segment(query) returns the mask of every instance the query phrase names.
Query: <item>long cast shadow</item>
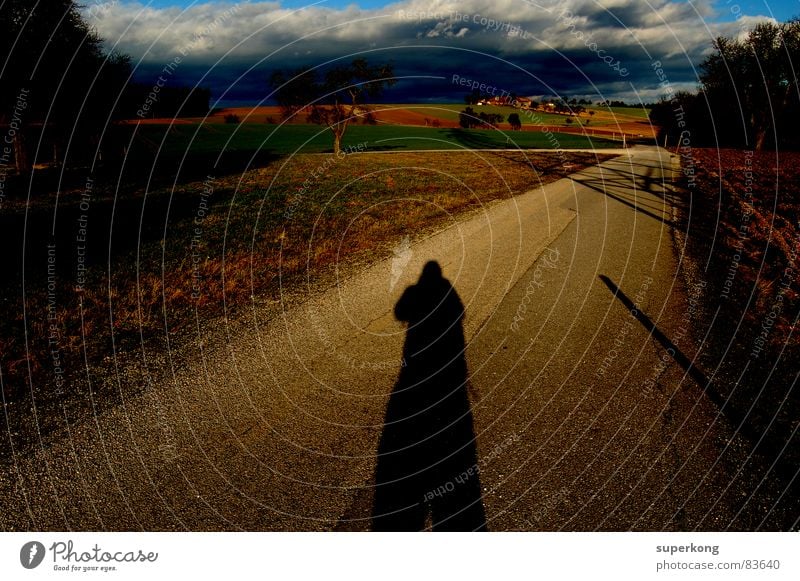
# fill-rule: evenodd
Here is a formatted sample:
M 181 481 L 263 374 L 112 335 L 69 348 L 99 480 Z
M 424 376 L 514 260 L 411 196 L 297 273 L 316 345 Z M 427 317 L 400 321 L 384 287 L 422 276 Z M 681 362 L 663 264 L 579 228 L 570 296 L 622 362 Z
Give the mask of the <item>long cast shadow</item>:
M 704 389 L 711 400 L 724 410 L 725 402 L 719 395 L 712 382 L 692 361 L 689 357 L 684 354 L 676 344 L 667 337 L 646 314 L 642 313 L 632 300 L 609 278 L 604 275 L 598 275 L 601 280 L 640 323 L 662 346 L 673 359 L 685 370 L 688 375 Z
M 704 391 L 709 398 L 730 421 L 736 432 L 747 438 L 762 457 L 773 463 L 769 470 L 775 469 L 776 476 L 792 484 L 798 477 L 797 463 L 792 461 L 794 457 L 788 454 L 789 444 L 797 432 L 797 427 L 790 425 L 784 428 L 776 424 L 777 410 L 781 409 L 794 388 L 800 374 L 796 374 L 788 388 L 776 396 L 765 393 L 763 379 L 755 399 L 747 395 L 747 389 L 740 389 L 736 397 L 724 397 L 717 384 L 713 375 L 709 377 L 685 354 L 659 328 L 648 316 L 641 312 L 631 299 L 612 281 L 605 275 L 598 276 L 614 295 L 652 335 L 668 353 Z M 733 389 L 737 390 L 741 381 L 746 386 L 751 379 L 742 373 Z
M 408 323 L 404 347 L 404 365 L 388 402 L 384 428 L 379 446 L 373 514 L 373 531 L 419 531 L 425 529 L 428 516 L 434 531 L 469 531 L 486 530 L 486 519 L 481 496 L 474 431 L 467 389 L 467 369 L 463 328 L 464 307 L 454 288 L 442 275 L 440 265 L 432 260 L 426 264 L 417 283 L 407 288 L 394 308 L 397 319 Z

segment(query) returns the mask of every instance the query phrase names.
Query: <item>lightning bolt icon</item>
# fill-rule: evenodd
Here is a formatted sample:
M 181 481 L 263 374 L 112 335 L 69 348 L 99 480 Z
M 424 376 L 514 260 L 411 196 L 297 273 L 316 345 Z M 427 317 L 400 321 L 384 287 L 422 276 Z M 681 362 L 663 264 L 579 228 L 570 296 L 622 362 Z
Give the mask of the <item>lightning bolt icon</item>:
M 29 565 L 31 564 L 38 551 L 38 546 L 35 544 L 33 544 L 30 549 L 29 558 Z

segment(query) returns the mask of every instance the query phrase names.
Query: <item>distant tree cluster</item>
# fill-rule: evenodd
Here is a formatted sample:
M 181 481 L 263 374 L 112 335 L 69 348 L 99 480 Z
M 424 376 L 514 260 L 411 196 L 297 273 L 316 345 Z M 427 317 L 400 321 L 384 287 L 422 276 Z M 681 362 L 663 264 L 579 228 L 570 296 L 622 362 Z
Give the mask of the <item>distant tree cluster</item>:
M 479 120 L 476 113 L 473 108 L 468 106 L 463 110 L 459 114 L 459 123 L 460 127 L 465 128 L 472 128 L 480 124 Z
M 119 119 L 136 117 L 136 113 L 154 89 L 151 84 L 131 83 L 132 70 L 129 56 L 103 50 L 101 40 L 82 19 L 78 5 L 72 0 L 50 0 L 46 2 L 30 0 L 6 0 L 0 3 L 0 51 L 3 67 L 0 79 L 0 126 L 12 145 L 15 170 L 20 174 L 30 171 L 32 163 L 29 152 L 34 146 L 44 158 L 36 161 L 67 165 L 82 165 L 94 161 L 112 138 L 112 125 Z M 205 89 L 163 85 L 159 87 L 148 113 L 152 116 L 205 115 L 209 109 L 210 92 Z
M 68 147 L 71 156 L 80 157 L 90 150 L 109 121 L 117 116 L 116 99 L 127 82 L 131 70 L 128 56 L 106 52 L 101 48 L 101 40 L 82 20 L 76 4 L 71 0 L 50 0 L 46 2 L 34 2 L 30 0 L 7 0 L 0 4 L 0 52 L 3 62 L 2 79 L 0 83 L 0 126 L 13 128 L 13 148 L 18 172 L 24 172 L 30 169 L 25 141 L 30 131 L 42 132 L 35 139 L 51 144 L 55 161 L 62 161 Z
M 504 117 L 502 114 L 482 112 L 477 112 L 470 107 L 467 107 L 459 113 L 459 125 L 463 128 L 486 127 L 495 127 L 504 121 Z
M 464 100 L 466 105 L 476 105 L 483 100 L 491 97 L 488 95 L 483 95 L 479 90 L 475 89 L 472 92 L 465 95 Z
M 631 107 L 640 107 L 637 105 L 629 104 L 621 100 L 603 100 L 598 102 L 598 105 L 606 107 L 628 108 Z
M 714 52 L 701 64 L 700 89 L 697 93 L 678 92 L 668 100 L 664 99 L 652 107 L 650 117 L 653 123 L 661 127 L 661 137 L 675 143 L 687 140 L 693 144 L 751 148 L 756 150 L 800 147 L 800 87 L 797 74 L 797 65 L 800 61 L 800 20 L 795 18 L 785 23 L 760 22 L 743 40 L 720 37 L 713 43 Z

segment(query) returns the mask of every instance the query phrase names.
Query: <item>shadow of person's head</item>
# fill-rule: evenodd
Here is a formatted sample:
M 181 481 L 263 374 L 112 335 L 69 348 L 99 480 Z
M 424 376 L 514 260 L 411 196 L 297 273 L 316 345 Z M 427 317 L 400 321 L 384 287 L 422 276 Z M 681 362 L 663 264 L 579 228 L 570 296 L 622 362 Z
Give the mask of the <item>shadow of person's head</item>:
M 398 320 L 410 323 L 406 340 L 406 348 L 421 339 L 422 334 L 439 336 L 455 332 L 463 335 L 461 323 L 465 311 L 457 293 L 448 280 L 444 278 L 440 264 L 435 261 L 428 261 L 424 266 L 416 284 L 409 286 L 395 305 L 395 315 Z M 453 343 L 454 337 L 449 337 L 449 343 Z M 423 346 L 417 345 L 415 351 Z
M 438 262 L 433 260 L 426 263 L 423 268 L 419 279 L 419 283 L 437 283 L 443 280 L 442 269 Z

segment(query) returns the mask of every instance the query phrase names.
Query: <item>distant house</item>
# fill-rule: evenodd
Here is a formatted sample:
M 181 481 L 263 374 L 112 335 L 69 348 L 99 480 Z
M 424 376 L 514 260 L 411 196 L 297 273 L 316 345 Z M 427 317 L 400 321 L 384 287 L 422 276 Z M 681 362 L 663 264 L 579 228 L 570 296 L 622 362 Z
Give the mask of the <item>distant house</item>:
M 484 98 L 477 101 L 476 105 L 480 106 L 484 105 L 505 106 L 513 106 L 522 109 L 529 109 L 532 105 L 532 99 L 527 97 L 519 97 L 513 98 L 509 95 L 505 95 L 501 96 L 494 96 L 490 98 Z
M 517 97 L 515 104 L 515 106 L 521 109 L 529 109 L 532 104 L 532 99 L 527 97 Z
M 504 106 L 511 105 L 511 97 L 506 95 L 507 96 L 495 96 L 488 100 L 487 104 L 498 106 Z

